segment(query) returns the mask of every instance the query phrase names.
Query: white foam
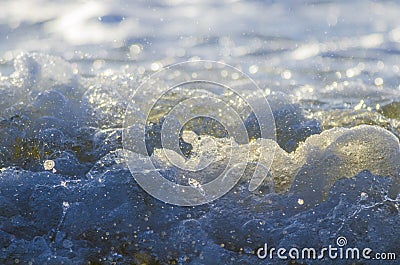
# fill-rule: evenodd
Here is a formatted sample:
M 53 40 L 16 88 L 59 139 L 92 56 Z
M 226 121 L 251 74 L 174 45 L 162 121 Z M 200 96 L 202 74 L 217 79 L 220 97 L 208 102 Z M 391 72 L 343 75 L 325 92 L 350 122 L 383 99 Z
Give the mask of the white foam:
M 334 128 L 312 136 L 299 146 L 295 152 L 289 153 L 280 148 L 275 141 L 267 139 L 259 139 L 248 144 L 236 146 L 233 154 L 229 142 L 223 139 L 215 138 L 214 141 L 218 143 L 218 157 L 210 167 L 204 171 L 202 175 L 216 176 L 225 170 L 226 162 L 232 154 L 240 161 L 252 163 L 259 162 L 263 165 L 263 161 L 257 161 L 262 147 L 268 153 L 276 153 L 271 167 L 266 170 L 266 175 L 271 174 L 273 178 L 276 192 L 280 193 L 290 191 L 308 196 L 303 196 L 306 204 L 311 200 L 315 202 L 322 201 L 335 181 L 339 179 L 352 177 L 363 170 L 368 170 L 377 175 L 384 176 L 389 176 L 398 180 L 400 169 L 400 153 L 399 140 L 390 132 L 377 126 L 361 125 L 349 129 L 345 128 Z M 160 165 L 167 163 L 167 158 L 165 154 L 174 151 L 164 152 L 155 151 L 153 155 Z M 251 171 L 246 171 L 247 175 L 243 176 L 243 180 L 247 181 L 252 178 Z M 198 146 L 199 153 L 210 151 L 207 147 Z M 200 156 L 195 154 L 189 160 L 199 162 Z M 260 185 L 271 185 L 268 180 Z M 250 155 L 246 157 L 248 150 Z M 179 156 L 175 151 L 174 155 Z

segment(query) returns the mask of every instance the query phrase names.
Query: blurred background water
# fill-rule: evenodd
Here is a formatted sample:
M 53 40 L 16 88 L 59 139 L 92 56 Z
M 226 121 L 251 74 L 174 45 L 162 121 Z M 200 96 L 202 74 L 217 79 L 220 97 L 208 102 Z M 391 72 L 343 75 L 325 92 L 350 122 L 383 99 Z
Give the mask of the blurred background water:
M 134 65 L 139 74 L 158 70 L 163 66 L 193 58 L 220 60 L 238 67 L 249 74 L 263 87 L 285 92 L 303 100 L 318 100 L 332 107 L 342 107 L 347 103 L 354 107 L 361 102 L 375 109 L 377 104 L 399 99 L 399 74 L 400 25 L 398 21 L 400 6 L 396 1 L 323 1 L 178 1 L 45 1 L 35 0 L 31 1 L 2 1 L 0 15 L 0 37 L 1 71 L 6 74 L 12 71 L 9 62 L 21 51 L 37 51 L 58 55 L 72 62 L 79 74 L 92 75 L 108 69 L 117 70 L 128 64 Z

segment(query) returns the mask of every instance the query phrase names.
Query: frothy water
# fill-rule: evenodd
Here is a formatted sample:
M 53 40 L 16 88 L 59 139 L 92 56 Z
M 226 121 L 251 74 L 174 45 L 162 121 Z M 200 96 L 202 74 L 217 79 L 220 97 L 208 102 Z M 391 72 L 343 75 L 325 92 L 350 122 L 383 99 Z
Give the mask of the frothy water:
M 346 236 L 350 244 L 400 254 L 394 247 L 400 238 L 394 229 L 400 225 L 398 210 L 399 177 L 400 93 L 400 29 L 398 23 L 399 6 L 396 2 L 342 1 L 333 2 L 287 1 L 197 1 L 189 3 L 171 0 L 146 2 L 139 1 L 89 2 L 3 1 L 0 14 L 0 148 L 0 260 L 3 264 L 56 262 L 68 264 L 91 263 L 143 264 L 157 261 L 162 264 L 266 264 L 255 257 L 255 250 L 267 242 L 277 247 L 296 245 L 307 247 L 328 246 L 339 236 Z M 226 195 L 207 204 L 195 207 L 180 207 L 162 203 L 145 192 L 135 181 L 125 162 L 126 152 L 123 148 L 124 120 L 136 89 L 153 74 L 171 64 L 198 59 L 219 61 L 233 65 L 255 81 L 261 92 L 256 93 L 248 87 L 244 77 L 224 69 L 213 68 L 206 64 L 200 71 L 183 70 L 157 80 L 137 98 L 135 108 L 142 109 L 157 96 L 157 105 L 149 113 L 137 111 L 133 120 L 145 119 L 147 123 L 142 127 L 146 148 L 139 154 L 157 166 L 156 171 L 173 183 L 191 186 L 200 196 L 208 196 L 205 184 L 220 174 L 232 174 L 243 170 L 243 176 Z M 162 146 L 163 126 L 172 121 L 165 117 L 175 106 L 185 103 L 195 107 L 187 111 L 181 110 L 180 115 L 214 110 L 214 104 L 203 104 L 204 91 L 210 95 L 227 99 L 242 121 L 248 139 L 237 141 L 223 125 L 208 117 L 193 119 L 176 132 L 176 148 Z M 219 87 L 190 85 L 158 97 L 164 85 L 177 76 L 194 78 L 205 71 L 213 78 L 247 88 L 244 100 Z M 259 120 L 245 100 L 262 98 L 261 93 L 265 95 L 274 119 L 275 137 L 262 137 Z M 260 153 L 274 153 L 274 157 L 264 157 L 264 175 L 253 178 L 256 162 L 263 162 Z M 245 161 L 246 167 L 226 167 L 232 155 L 237 162 Z M 134 170 L 143 173 L 154 171 L 136 162 Z

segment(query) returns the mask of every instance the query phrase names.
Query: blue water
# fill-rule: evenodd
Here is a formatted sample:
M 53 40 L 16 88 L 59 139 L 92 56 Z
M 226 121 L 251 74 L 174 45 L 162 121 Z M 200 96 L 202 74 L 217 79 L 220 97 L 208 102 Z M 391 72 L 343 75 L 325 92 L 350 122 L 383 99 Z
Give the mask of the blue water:
M 210 1 L 185 1 L 177 0 L 155 1 L 21 1 L 3 0 L 0 6 L 0 263 L 13 264 L 193 264 L 270 264 L 254 255 L 265 242 L 275 247 L 321 247 L 333 244 L 339 236 L 346 236 L 349 246 L 369 247 L 376 251 L 398 253 L 399 199 L 388 195 L 398 169 L 400 114 L 400 4 L 395 1 Z M 275 194 L 269 186 L 252 193 L 247 190 L 248 183 L 241 183 L 225 196 L 211 203 L 195 207 L 182 207 L 166 204 L 152 197 L 140 188 L 121 157 L 124 114 L 134 92 L 144 80 L 164 67 L 184 61 L 197 59 L 219 61 L 236 67 L 251 77 L 267 97 L 275 119 L 277 141 L 288 164 L 301 161 L 299 154 L 309 154 L 300 173 L 307 181 L 329 176 L 329 181 L 308 186 L 304 190 L 322 186 L 326 197 L 315 199 L 319 205 L 305 203 L 301 191 Z M 160 128 L 165 110 L 180 97 L 170 95 L 162 99 L 152 115 L 146 131 L 148 154 L 160 148 Z M 341 127 L 350 128 L 362 124 L 385 128 L 385 138 L 373 129 L 380 138 L 375 141 L 369 139 L 374 135 L 358 134 L 348 138 L 318 138 L 321 132 Z M 251 136 L 258 139 L 259 135 L 249 109 L 238 104 Z M 219 127 L 206 122 L 190 130 L 225 138 Z M 174 179 L 179 172 L 157 156 L 163 176 Z M 159 91 L 155 85 L 138 103 L 150 102 Z M 307 151 L 293 152 L 312 135 L 317 137 L 313 145 L 304 145 Z M 182 151 L 190 154 L 191 146 L 180 139 Z M 235 75 L 213 72 L 234 83 Z M 280 185 L 287 189 L 294 177 L 283 169 L 291 181 Z M 289 264 L 275 259 L 271 264 Z M 307 264 L 320 264 L 316 261 L 302 260 Z M 370 264 L 384 264 L 376 261 L 361 261 Z

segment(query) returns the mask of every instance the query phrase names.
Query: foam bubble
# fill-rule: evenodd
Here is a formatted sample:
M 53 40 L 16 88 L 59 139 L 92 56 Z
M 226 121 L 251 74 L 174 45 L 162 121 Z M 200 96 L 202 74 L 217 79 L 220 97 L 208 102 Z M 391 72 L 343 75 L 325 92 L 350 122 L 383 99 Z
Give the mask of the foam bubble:
M 400 168 L 399 164 L 400 158 L 399 140 L 390 132 L 377 126 L 361 125 L 350 129 L 344 128 L 334 128 L 311 136 L 293 152 L 289 153 L 285 151 L 274 141 L 270 139 L 258 139 L 248 144 L 236 145 L 234 151 L 239 161 L 256 162 L 262 147 L 266 152 L 275 150 L 275 156 L 271 167 L 265 171 L 273 176 L 275 192 L 280 193 L 291 192 L 302 198 L 304 206 L 312 206 L 323 201 L 326 197 L 329 190 L 337 179 L 354 177 L 359 171 L 368 170 L 376 175 L 393 177 L 394 183 L 398 183 Z M 214 138 L 213 141 L 217 143 L 218 156 L 210 166 L 204 170 L 203 176 L 214 176 L 220 174 L 231 151 L 231 142 L 223 138 Z M 196 153 L 186 160 L 182 157 L 182 163 L 199 163 L 203 154 L 209 152 L 209 147 L 199 145 Z M 152 154 L 158 165 L 167 168 L 172 167 L 163 151 L 158 150 Z M 249 181 L 251 174 L 245 174 L 243 181 Z M 398 194 L 398 184 L 394 184 L 393 192 Z M 264 180 L 260 187 L 272 184 L 268 181 Z M 249 150 L 250 158 L 245 157 Z M 170 153 L 175 151 L 168 150 L 165 152 Z M 176 174 L 184 174 L 178 170 Z M 178 152 L 173 155 L 179 156 Z
M 363 170 L 370 170 L 374 175 L 389 176 L 398 180 L 400 169 L 399 164 L 400 158 L 399 141 L 393 134 L 386 130 L 377 126 L 361 125 L 350 129 L 340 128 L 335 128 L 324 132 L 319 135 L 312 135 L 296 152 L 296 156 L 304 158 L 304 163 L 299 170 L 294 179 L 291 189 L 292 192 L 305 195 L 305 203 L 310 204 L 321 202 L 327 195 L 329 189 L 337 179 L 352 177 Z

